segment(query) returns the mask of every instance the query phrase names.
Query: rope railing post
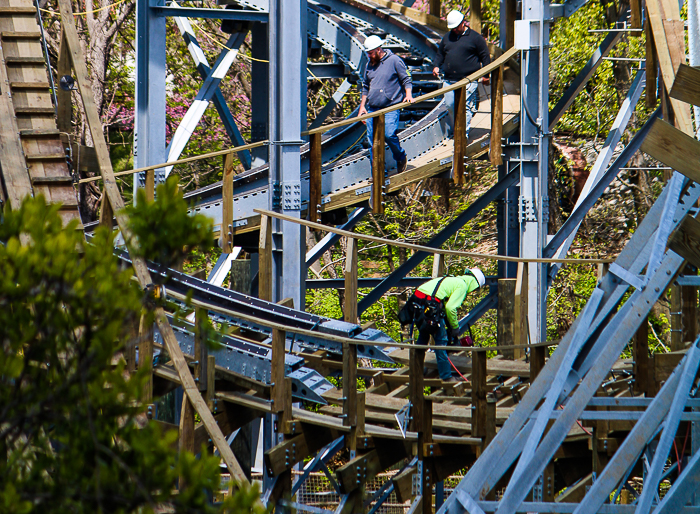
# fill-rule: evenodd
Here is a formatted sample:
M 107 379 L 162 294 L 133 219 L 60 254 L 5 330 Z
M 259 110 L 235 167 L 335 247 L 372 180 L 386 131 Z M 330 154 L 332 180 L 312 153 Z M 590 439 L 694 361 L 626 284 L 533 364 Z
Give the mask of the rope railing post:
M 234 175 L 233 154 L 226 154 L 224 162 L 224 168 L 222 180 L 222 219 L 220 231 L 219 244 L 223 252 L 227 254 L 231 253 L 233 248 L 233 181 Z
M 491 73 L 491 132 L 489 154 L 491 164 L 495 166 L 503 164 L 502 153 L 503 117 L 503 65 Z
M 455 100 L 454 107 L 454 138 L 453 161 L 453 182 L 458 185 L 463 185 L 465 181 L 464 175 L 465 173 L 465 167 L 464 162 L 466 154 L 467 139 L 466 134 L 466 85 L 454 91 Z
M 259 269 L 258 292 L 258 297 L 263 300 L 272 301 L 272 220 L 269 216 L 263 215 L 261 219 L 259 242 Z
M 372 170 L 372 196 L 371 198 L 373 214 L 381 214 L 384 212 L 383 199 L 385 168 L 385 121 L 384 114 L 380 114 L 371 121 L 373 123 Z
M 320 222 L 322 194 L 322 154 L 321 147 L 322 133 L 315 133 L 310 136 L 309 190 L 308 219 L 311 221 Z

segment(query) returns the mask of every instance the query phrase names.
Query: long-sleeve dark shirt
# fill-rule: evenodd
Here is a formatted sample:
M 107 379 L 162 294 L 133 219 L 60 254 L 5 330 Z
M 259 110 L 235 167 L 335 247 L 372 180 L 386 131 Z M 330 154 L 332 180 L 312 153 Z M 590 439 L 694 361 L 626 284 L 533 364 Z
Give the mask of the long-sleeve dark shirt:
M 412 87 L 412 81 L 403 60 L 389 50 L 384 50 L 386 55 L 375 65 L 368 64 L 365 71 L 362 90 L 362 95 L 367 95 L 367 106 L 374 110 L 384 108 L 405 101 L 405 90 Z
M 434 66 L 442 69 L 446 80 L 457 81 L 477 71 L 490 63 L 490 58 L 487 45 L 483 37 L 472 29 L 468 28 L 462 35 L 455 35 L 451 29 L 443 38 L 439 46 Z

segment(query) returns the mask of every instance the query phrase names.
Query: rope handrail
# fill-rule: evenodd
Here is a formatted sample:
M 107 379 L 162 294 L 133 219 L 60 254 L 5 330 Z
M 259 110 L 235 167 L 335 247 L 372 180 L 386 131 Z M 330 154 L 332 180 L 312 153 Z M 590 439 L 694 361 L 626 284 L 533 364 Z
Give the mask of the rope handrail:
M 421 345 L 410 343 L 373 341 L 359 340 L 282 324 L 227 309 L 211 303 L 191 298 L 191 305 L 238 319 L 250 322 L 269 328 L 300 335 L 318 338 L 319 336 L 330 341 L 366 346 L 369 344 L 373 346 L 400 349 L 417 349 L 421 350 L 438 349 L 454 353 L 465 352 L 478 352 L 499 351 L 518 348 L 522 349 L 553 346 L 558 345 L 560 341 L 549 341 L 525 345 L 506 345 L 477 347 L 447 346 Z M 167 295 L 182 301 L 187 300 L 186 296 L 174 291 L 168 290 Z M 270 348 L 270 345 L 261 344 Z
M 455 250 L 449 250 L 402 242 L 374 236 L 358 234 L 322 224 L 300 219 L 264 209 L 253 209 L 254 213 L 295 223 L 319 230 L 333 233 L 355 239 L 369 241 L 407 249 L 435 254 L 460 256 L 465 257 L 503 261 L 508 262 L 541 263 L 584 264 L 598 264 L 614 262 L 614 258 L 603 259 L 573 258 L 562 258 L 558 259 L 546 258 L 523 258 L 499 255 L 485 254 Z
M 476 72 L 449 86 L 445 86 L 437 90 L 418 97 L 414 97 L 414 103 L 425 101 L 441 96 L 448 92 L 454 91 L 489 74 L 514 57 L 519 50 L 513 47 L 504 53 L 497 59 L 493 61 Z M 301 132 L 302 137 L 319 133 L 323 133 L 329 130 L 373 118 L 411 105 L 407 102 L 403 102 L 360 116 L 354 117 L 306 131 Z
M 269 140 L 265 140 L 257 142 L 223 150 L 203 154 L 195 156 L 153 165 L 120 172 L 113 173 L 114 177 L 132 174 L 176 165 L 214 157 L 226 155 L 249 149 L 257 148 L 258 147 L 269 144 Z M 95 176 L 79 180 L 79 184 L 101 180 L 102 176 Z

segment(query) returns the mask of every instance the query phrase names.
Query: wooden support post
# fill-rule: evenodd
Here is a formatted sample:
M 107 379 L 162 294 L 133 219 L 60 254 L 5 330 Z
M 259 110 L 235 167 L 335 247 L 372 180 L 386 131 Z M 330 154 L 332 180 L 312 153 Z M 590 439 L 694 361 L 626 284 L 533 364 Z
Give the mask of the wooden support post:
M 111 231 L 113 227 L 113 223 L 114 215 L 108 196 L 103 192 L 102 199 L 100 203 L 101 205 L 99 223 L 100 225 L 105 227 Z
M 200 391 L 206 391 L 208 383 L 207 381 L 208 351 L 206 340 L 204 336 L 206 332 L 208 319 L 208 315 L 206 310 L 198 307 L 195 311 L 195 324 L 196 328 L 195 333 L 194 356 L 195 360 L 193 377 Z
M 515 322 L 515 301 L 516 279 L 506 279 L 498 279 L 498 299 L 497 322 L 497 344 L 500 346 L 506 346 L 515 344 L 514 336 Z M 514 349 L 507 349 L 500 352 L 506 359 L 514 359 Z
M 647 109 L 653 109 L 656 107 L 657 97 L 657 68 L 658 64 L 654 42 L 653 33 L 651 28 L 651 24 L 647 15 L 646 21 L 644 26 L 646 37 L 646 62 L 645 66 L 646 74 L 646 103 Z
M 642 0 L 630 0 L 630 20 L 631 28 L 636 29 L 642 29 Z M 642 32 L 640 31 L 634 31 L 629 33 L 631 37 L 640 37 Z
M 465 168 L 464 161 L 466 154 L 467 139 L 466 136 L 466 87 L 461 87 L 454 91 L 455 98 L 454 117 L 455 115 L 454 130 L 453 170 L 453 180 L 455 184 L 463 185 L 465 181 Z
M 429 0 L 429 14 L 433 16 L 435 16 L 439 18 L 441 15 L 441 0 Z
M 514 344 L 519 345 L 528 345 L 528 321 L 527 317 L 528 309 L 528 270 L 527 263 L 519 262 L 517 270 L 515 296 L 515 312 L 514 335 Z M 516 358 L 519 358 L 519 354 Z
M 505 22 L 506 30 L 505 39 L 506 43 L 505 50 L 511 49 L 514 45 L 514 25 L 517 15 L 517 0 L 505 0 L 505 13 L 500 15 L 505 15 Z
M 322 158 L 321 145 L 322 133 L 315 133 L 310 136 L 309 186 L 308 221 L 320 222 L 320 216 L 322 196 Z
M 497 400 L 494 394 L 490 393 L 487 393 L 486 402 L 486 417 L 485 419 L 486 423 L 484 432 L 485 434 L 482 446 L 482 452 L 490 443 L 495 438 L 496 432 L 496 414 Z
M 179 452 L 181 453 L 186 452 L 195 453 L 195 410 L 187 396 L 184 394 L 182 402 L 181 415 L 179 425 Z M 184 478 L 181 476 L 179 480 L 179 487 L 181 491 L 186 485 Z
M 418 432 L 423 425 L 424 401 L 424 379 L 423 372 L 425 356 L 425 350 L 411 348 L 409 351 L 409 385 L 410 389 L 409 398 L 411 405 L 410 411 L 411 421 L 409 427 L 410 430 Z
M 262 215 L 261 220 L 259 242 L 259 246 L 258 297 L 263 300 L 272 301 L 272 218 Z
M 674 285 L 671 289 L 671 351 L 680 351 L 685 349 L 685 342 L 694 341 L 697 336 L 697 288 L 690 286 L 680 286 Z M 691 267 L 685 267 L 684 274 L 695 274 Z
M 234 157 L 232 153 L 225 155 L 222 185 L 222 219 L 219 240 L 219 245 L 224 253 L 231 253 L 233 246 L 233 189 L 234 167 Z
M 634 374 L 633 391 L 635 395 L 642 394 L 647 397 L 651 396 L 654 389 L 653 382 L 653 377 L 650 372 L 652 364 L 649 354 L 648 331 L 648 316 L 640 326 L 633 338 L 633 345 L 632 350 L 634 362 Z
M 423 403 L 422 422 L 419 430 L 418 437 L 419 458 L 423 463 L 421 470 L 420 482 L 421 486 L 419 492 L 422 497 L 422 514 L 433 514 L 433 489 L 435 482 L 429 462 L 425 457 L 425 447 L 433 442 L 432 433 L 433 429 L 432 424 L 432 400 L 423 397 Z
M 344 426 L 357 426 L 357 346 L 344 341 L 343 348 L 343 421 Z
M 372 196 L 371 200 L 372 206 L 372 211 L 375 215 L 384 213 L 383 201 L 383 197 L 385 174 L 385 119 L 383 113 L 372 119 L 373 125 L 373 145 L 372 152 L 373 156 L 372 165 Z
M 503 65 L 492 72 L 491 77 L 491 134 L 489 154 L 491 164 L 495 166 L 503 164 L 502 155 L 503 119 L 503 90 L 504 86 L 503 79 Z
M 433 254 L 433 259 L 432 278 L 438 278 L 444 275 L 445 260 L 443 254 L 439 254 L 435 253 L 437 254 Z
M 354 324 L 358 322 L 357 306 L 358 284 L 357 240 L 349 237 L 347 241 L 345 266 L 344 271 L 345 292 L 344 299 L 344 321 Z
M 55 89 L 56 93 L 57 108 L 56 111 L 57 117 L 56 121 L 58 130 L 67 134 L 72 134 L 72 104 L 71 91 L 66 91 L 59 87 Z M 71 75 L 71 67 L 69 50 L 65 35 L 62 35 L 60 45 L 57 67 L 57 77 L 60 81 L 61 76 Z
M 480 35 L 482 32 L 482 15 L 481 0 L 470 0 L 470 28 Z
M 530 348 L 530 383 L 533 383 L 538 374 L 540 373 L 544 366 L 546 361 L 546 357 L 549 349 L 545 346 L 535 346 Z
M 286 332 L 278 329 L 273 329 L 272 340 L 271 375 L 272 386 L 271 390 L 272 410 L 277 413 L 284 411 L 284 401 L 285 397 L 284 390 L 285 386 L 284 382 L 285 378 L 285 352 Z
M 139 369 L 148 369 L 148 378 L 144 385 L 144 394 L 143 403 L 150 404 L 153 397 L 153 376 L 152 372 L 153 364 L 153 343 L 154 337 L 153 322 L 149 320 L 151 315 L 144 313 L 141 318 L 139 329 Z
M 230 289 L 247 295 L 251 295 L 251 260 L 249 259 L 231 260 L 231 265 L 229 285 Z
M 207 371 L 206 378 L 207 386 L 204 398 L 211 412 L 217 411 L 216 407 L 215 374 L 216 359 L 214 355 L 207 355 Z
M 486 373 L 487 355 L 486 351 L 472 351 L 472 437 L 478 437 L 484 439 L 487 435 L 486 431 L 487 425 L 487 404 L 486 400 L 487 390 L 487 377 Z
M 153 202 L 155 198 L 155 170 L 146 170 L 145 185 L 145 192 L 147 201 Z

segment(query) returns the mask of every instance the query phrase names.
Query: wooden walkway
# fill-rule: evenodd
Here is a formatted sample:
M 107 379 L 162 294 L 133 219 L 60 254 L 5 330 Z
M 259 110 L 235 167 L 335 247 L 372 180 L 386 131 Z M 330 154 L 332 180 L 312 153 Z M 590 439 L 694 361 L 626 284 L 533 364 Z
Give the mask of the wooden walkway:
M 0 136 L 0 167 L 4 193 L 11 208 L 18 208 L 24 197 L 42 194 L 49 203 L 62 203 L 60 214 L 65 223 L 72 219 L 80 219 L 78 201 L 71 174 L 66 159 L 66 148 L 55 120 L 56 112 L 52 103 L 51 95 L 36 9 L 30 0 L 1 0 L 0 5 Z

